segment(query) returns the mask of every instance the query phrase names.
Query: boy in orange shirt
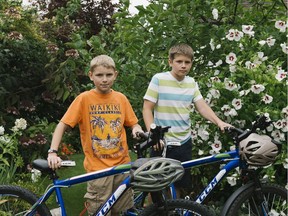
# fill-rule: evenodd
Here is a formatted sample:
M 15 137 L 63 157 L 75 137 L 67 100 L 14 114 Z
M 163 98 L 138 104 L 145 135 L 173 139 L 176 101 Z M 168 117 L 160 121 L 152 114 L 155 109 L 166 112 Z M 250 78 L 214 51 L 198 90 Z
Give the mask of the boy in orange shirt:
M 115 64 L 112 58 L 106 55 L 100 55 L 91 60 L 90 66 L 89 77 L 95 86 L 94 89 L 82 93 L 76 97 L 59 123 L 56 128 L 53 135 L 51 146 L 48 152 L 48 164 L 53 170 L 60 166 L 61 159 L 56 155 L 63 135 L 66 129 L 79 124 L 81 143 L 85 157 L 84 162 L 84 167 L 87 172 L 95 171 L 130 162 L 130 159 L 126 137 L 125 127 L 131 127 L 133 137 L 136 137 L 137 132 L 143 132 L 136 116 L 126 96 L 119 92 L 114 91 L 111 88 L 118 74 L 115 67 Z M 101 204 L 105 202 L 112 192 L 127 175 L 120 174 L 87 182 L 87 192 L 84 197 L 87 198 L 89 215 L 94 214 Z M 120 212 L 133 207 L 133 194 L 130 188 L 112 209 L 112 215 L 119 215 Z

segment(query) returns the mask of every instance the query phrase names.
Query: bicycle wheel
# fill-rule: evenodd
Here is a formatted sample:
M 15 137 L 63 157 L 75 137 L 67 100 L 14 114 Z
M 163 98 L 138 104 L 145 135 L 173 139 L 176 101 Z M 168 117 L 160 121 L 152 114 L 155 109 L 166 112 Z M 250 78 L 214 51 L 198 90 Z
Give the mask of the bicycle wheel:
M 287 204 L 287 191 L 285 188 L 275 184 L 267 183 L 262 185 L 262 190 L 266 204 L 269 210 L 269 215 L 286 215 L 288 209 Z M 232 203 L 230 207 L 226 213 L 220 214 L 227 216 L 241 216 L 264 215 L 263 212 L 260 212 L 256 204 L 254 194 L 254 186 L 248 188 L 241 193 L 239 195 Z
M 144 216 L 178 216 L 182 215 L 197 216 L 211 216 L 216 215 L 206 207 L 195 202 L 193 202 L 189 200 L 180 199 L 176 199 L 174 200 L 167 200 L 166 205 L 161 207 L 158 207 L 154 204 L 150 205 L 143 210 L 139 215 Z
M 18 186 L 4 185 L 0 185 L 0 215 L 13 216 L 19 216 L 26 215 L 29 209 L 37 202 L 37 198 L 36 195 L 29 191 L 23 188 Z M 47 216 L 51 215 L 49 210 L 45 204 L 41 204 L 37 209 L 37 212 L 32 215 L 41 216 Z

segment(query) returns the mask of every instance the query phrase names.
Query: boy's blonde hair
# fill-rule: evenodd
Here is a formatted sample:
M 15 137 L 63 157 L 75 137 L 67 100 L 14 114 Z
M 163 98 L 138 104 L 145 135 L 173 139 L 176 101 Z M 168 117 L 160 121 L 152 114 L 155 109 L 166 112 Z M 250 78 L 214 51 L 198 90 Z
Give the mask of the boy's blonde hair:
M 92 71 L 98 66 L 103 66 L 109 68 L 113 68 L 115 71 L 116 69 L 114 60 L 109 56 L 107 55 L 100 55 L 95 57 L 91 60 L 90 65 L 90 71 Z
M 181 43 L 179 44 L 177 44 L 173 46 L 169 49 L 169 58 L 170 60 L 174 60 L 175 56 L 176 55 L 178 54 L 187 56 L 188 57 L 193 61 L 194 57 L 194 53 L 193 49 L 187 44 Z

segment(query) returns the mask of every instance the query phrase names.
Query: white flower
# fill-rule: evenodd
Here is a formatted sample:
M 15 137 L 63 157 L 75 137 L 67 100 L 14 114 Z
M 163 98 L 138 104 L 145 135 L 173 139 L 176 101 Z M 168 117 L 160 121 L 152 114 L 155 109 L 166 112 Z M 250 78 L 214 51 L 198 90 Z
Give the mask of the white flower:
M 266 126 L 266 130 L 269 132 L 272 132 L 274 130 L 274 126 L 271 124 L 267 127 Z
M 31 178 L 32 182 L 37 182 L 41 176 L 41 171 L 36 169 L 32 169 L 31 172 L 32 173 Z
M 235 186 L 237 182 L 237 181 L 236 177 L 232 176 L 231 177 L 227 177 L 227 181 L 231 186 Z
M 243 32 L 236 30 L 235 31 L 235 36 L 234 40 L 237 41 L 239 41 L 243 36 Z
M 276 39 L 272 39 L 274 38 L 271 36 L 267 38 L 266 41 L 266 42 L 269 47 L 274 46 Z
M 214 8 L 212 11 L 213 18 L 216 20 L 218 20 L 218 10 Z
M 207 141 L 209 138 L 209 133 L 205 128 L 201 127 L 198 129 L 198 135 L 202 140 Z
M 242 103 L 241 99 L 237 99 L 235 97 L 232 101 L 232 104 L 236 110 L 238 110 L 242 108 Z
M 0 135 L 4 135 L 5 129 L 3 126 L 0 126 Z
M 211 37 L 209 44 L 212 51 L 216 50 L 215 49 L 215 46 L 214 41 Z
M 10 137 L 3 135 L 5 136 L 0 136 L 0 142 L 7 144 L 10 144 L 8 143 L 12 142 L 12 139 Z
M 223 111 L 225 116 L 229 116 L 229 111 L 230 113 L 231 107 L 229 105 L 226 105 L 222 106 L 221 110 Z
M 260 61 L 264 61 L 268 59 L 268 57 L 263 55 L 265 54 L 262 52 L 257 52 L 258 56 L 258 58 Z
M 217 77 L 212 77 L 210 78 L 212 82 L 220 83 L 221 82 L 220 78 L 216 76 Z
M 211 147 L 213 151 L 213 153 L 220 153 L 220 151 L 222 148 L 222 143 L 218 140 L 214 140 L 214 141 L 211 145 Z
M 215 89 L 210 89 L 209 92 L 213 97 L 214 98 L 218 99 L 219 97 L 220 99 L 220 94 L 219 90 Z
M 288 158 L 286 158 L 283 163 L 284 168 L 287 169 L 288 169 Z
M 232 52 L 230 52 L 226 57 L 226 63 L 231 64 L 235 64 L 237 59 L 236 54 Z
M 262 46 L 266 44 L 266 41 L 264 40 L 260 40 L 258 43 Z
M 212 95 L 208 93 L 205 99 L 205 102 L 210 106 L 211 101 L 212 97 Z
M 282 131 L 284 132 L 288 132 L 288 119 L 286 118 L 287 119 L 282 119 L 282 126 L 283 124 Z
M 273 100 L 273 97 L 267 94 L 266 94 L 262 97 L 262 101 L 266 104 L 270 104 Z
M 237 85 L 235 84 L 231 81 L 227 79 L 226 78 L 224 82 L 225 84 L 225 88 L 230 91 L 232 91 L 236 89 L 237 89 Z
M 230 112 L 229 110 L 229 115 L 232 116 L 237 116 L 238 115 L 237 111 L 233 108 L 231 108 Z
M 216 47 L 216 49 L 220 49 L 221 48 L 221 44 L 218 44 Z
M 239 41 L 243 36 L 243 32 L 239 31 L 236 29 L 230 29 L 228 34 L 226 36 L 227 39 L 231 41 Z
M 279 69 L 276 75 L 275 74 L 275 78 L 279 81 L 281 81 L 287 77 L 287 72 L 283 71 L 285 70 Z
M 285 22 L 283 21 L 276 21 L 275 24 L 275 28 L 279 29 L 281 33 L 282 32 L 285 32 L 287 26 Z
M 266 44 L 266 42 L 269 47 L 274 46 L 276 40 L 272 38 L 274 37 L 271 36 L 265 40 L 260 40 L 258 43 L 262 46 Z
M 288 54 L 288 47 L 285 42 L 283 43 L 280 44 L 280 45 L 282 49 L 282 51 L 286 54 Z
M 204 151 L 200 149 L 198 151 L 198 155 L 200 156 L 204 154 Z
M 267 65 L 266 69 L 267 67 L 267 71 L 272 71 L 273 70 L 273 66 L 271 65 Z
M 281 112 L 286 119 L 288 116 L 288 106 L 287 106 L 283 108 Z
M 231 41 L 233 41 L 235 37 L 235 30 L 234 29 L 230 29 L 227 35 L 226 36 L 227 39 Z
M 195 130 L 191 130 L 191 136 L 192 140 L 196 139 L 197 137 L 197 131 Z
M 21 119 L 16 119 L 14 128 L 17 129 L 23 130 L 27 128 L 27 121 L 23 118 L 19 118 Z
M 264 116 L 266 117 L 266 122 L 270 122 L 271 121 L 270 114 L 266 112 L 265 114 L 264 112 Z
M 247 61 L 246 60 L 245 65 L 247 69 L 252 69 L 256 67 L 256 64 L 251 62 L 252 61 Z
M 281 133 L 280 130 L 276 129 L 277 130 L 272 131 L 271 136 L 277 141 L 285 141 L 285 137 L 284 133 Z
M 223 62 L 222 60 L 218 60 L 215 64 L 215 68 L 216 67 L 220 66 Z
M 234 65 L 230 64 L 229 66 L 229 70 L 232 74 L 233 73 L 237 71 L 237 69 L 236 65 Z
M 214 65 L 212 61 L 208 61 L 207 65 L 208 67 L 212 67 Z
M 253 30 L 253 26 L 251 25 L 242 25 L 242 29 L 243 33 L 244 33 L 250 36 L 251 37 L 252 36 L 253 37 L 255 32 L 253 31 L 251 30 Z
M 273 123 L 274 127 L 277 129 L 281 129 L 283 127 L 282 120 L 278 120 L 278 121 Z
M 240 97 L 248 95 L 248 94 L 250 91 L 250 89 L 246 90 L 241 90 L 239 93 L 239 95 Z
M 265 88 L 263 85 L 259 84 L 255 84 L 251 86 L 251 91 L 256 94 L 258 94 L 266 89 Z
M 218 76 L 220 73 L 220 71 L 219 70 L 215 70 L 214 72 L 214 76 Z

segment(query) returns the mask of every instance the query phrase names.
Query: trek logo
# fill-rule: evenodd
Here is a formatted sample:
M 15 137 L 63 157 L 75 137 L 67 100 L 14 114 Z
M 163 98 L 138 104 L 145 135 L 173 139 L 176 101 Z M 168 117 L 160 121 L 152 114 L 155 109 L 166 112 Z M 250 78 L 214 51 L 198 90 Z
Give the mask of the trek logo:
M 101 208 L 99 212 L 100 213 L 95 214 L 95 216 L 104 216 L 111 208 L 123 193 L 127 187 L 127 185 L 125 184 L 121 184 L 116 190 L 113 195 L 109 198 Z
M 95 216 L 104 216 L 116 201 L 116 197 L 114 195 L 110 197 L 108 201 L 103 205 L 105 206 L 102 206 L 101 211 Z
M 203 201 L 208 195 L 212 190 L 218 183 L 221 178 L 225 175 L 226 171 L 227 170 L 221 170 L 216 176 L 205 189 L 200 195 L 197 199 L 196 202 L 198 203 L 202 203 Z

